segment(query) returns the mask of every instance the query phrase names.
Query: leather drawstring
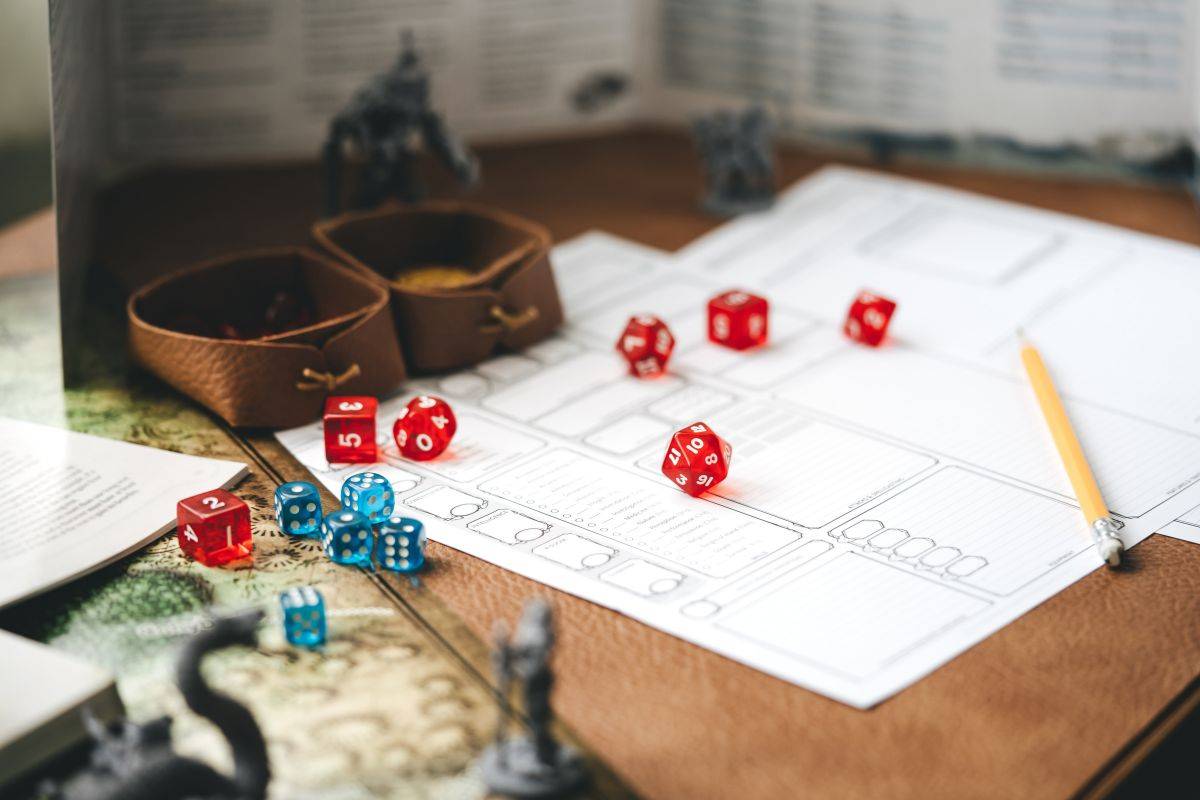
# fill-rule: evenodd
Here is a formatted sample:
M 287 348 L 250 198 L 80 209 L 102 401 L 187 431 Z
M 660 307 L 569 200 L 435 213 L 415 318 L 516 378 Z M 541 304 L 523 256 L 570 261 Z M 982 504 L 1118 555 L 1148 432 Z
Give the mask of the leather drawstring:
M 497 321 L 500 325 L 482 326 L 481 331 L 488 334 L 499 333 L 503 331 L 512 332 L 538 319 L 540 310 L 535 306 L 530 306 L 516 314 L 509 313 L 501 306 L 497 304 L 488 309 L 490 316 Z
M 309 368 L 304 368 L 302 372 L 302 380 L 296 383 L 296 388 L 302 391 L 314 391 L 323 390 L 327 392 L 331 392 L 344 383 L 360 375 L 361 371 L 357 363 L 353 363 L 344 372 L 336 376 L 330 372 L 319 372 Z

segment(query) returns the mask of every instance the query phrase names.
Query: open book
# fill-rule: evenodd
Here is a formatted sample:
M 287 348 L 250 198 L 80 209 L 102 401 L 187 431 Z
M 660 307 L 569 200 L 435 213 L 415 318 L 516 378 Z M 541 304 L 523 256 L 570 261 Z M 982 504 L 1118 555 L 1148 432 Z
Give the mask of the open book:
M 6 498 L 6 516 L 16 524 L 0 527 L 0 608 L 52 588 L 134 552 L 174 526 L 177 500 L 219 487 L 230 488 L 248 473 L 244 464 L 186 455 L 13 420 L 0 418 L 0 495 Z

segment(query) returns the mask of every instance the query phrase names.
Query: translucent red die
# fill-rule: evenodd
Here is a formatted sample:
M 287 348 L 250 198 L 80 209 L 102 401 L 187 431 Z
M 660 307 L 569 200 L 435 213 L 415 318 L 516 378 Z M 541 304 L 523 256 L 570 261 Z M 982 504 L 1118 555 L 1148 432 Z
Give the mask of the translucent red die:
M 442 453 L 450 443 L 456 431 L 457 425 L 453 411 L 447 402 L 437 397 L 422 395 L 409 401 L 393 425 L 393 435 L 400 453 L 407 458 L 420 461 L 432 459 Z
M 629 363 L 630 373 L 638 377 L 655 377 L 665 372 L 667 363 L 675 344 L 674 338 L 666 324 L 656 317 L 649 315 L 640 315 L 630 318 L 616 345 L 617 349 Z
M 376 418 L 378 403 L 376 398 L 367 396 L 331 396 L 326 399 L 323 417 L 326 459 L 331 463 L 375 463 L 378 459 L 376 440 Z
M 249 557 L 253 548 L 248 505 L 228 491 L 217 489 L 181 500 L 177 503 L 177 538 L 181 550 L 191 558 L 207 566 L 220 566 Z
M 696 496 L 715 486 L 727 477 L 733 449 L 705 423 L 697 422 L 676 432 L 669 442 L 662 466 L 663 473 L 689 495 Z
M 740 290 L 730 290 L 713 297 L 708 304 L 708 337 L 713 342 L 739 351 L 761 345 L 768 340 L 768 302 L 765 298 Z
M 870 346 L 878 346 L 884 338 L 889 324 L 897 305 L 894 301 L 867 291 L 860 291 L 850 306 L 843 328 L 846 335 L 855 340 Z

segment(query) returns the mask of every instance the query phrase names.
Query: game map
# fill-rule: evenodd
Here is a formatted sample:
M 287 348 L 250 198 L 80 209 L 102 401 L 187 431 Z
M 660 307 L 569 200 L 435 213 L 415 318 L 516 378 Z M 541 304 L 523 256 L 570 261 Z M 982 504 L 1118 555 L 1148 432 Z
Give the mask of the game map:
M 307 475 L 267 434 L 241 436 L 124 361 L 119 316 L 94 310 L 86 321 L 89 346 L 79 362 L 79 386 L 62 391 L 56 327 L 57 296 L 52 275 L 13 279 L 0 285 L 0 414 L 176 451 L 249 463 L 252 473 L 234 491 L 251 506 L 255 545 L 253 567 L 235 570 L 205 568 L 183 557 L 172 532 L 133 557 L 0 614 L 0 626 L 101 664 L 114 673 L 130 718 L 139 721 L 170 713 L 177 749 L 229 769 L 229 752 L 217 729 L 188 712 L 172 681 L 173 656 L 180 641 L 206 623 L 208 611 L 257 605 L 274 610 L 280 590 L 304 584 L 320 587 L 330 611 L 330 642 L 321 654 L 286 646 L 276 619 L 268 618 L 255 651 L 227 651 L 210 659 L 205 670 L 210 682 L 251 705 L 269 743 L 274 778 L 272 798 L 474 798 L 486 794 L 474 762 L 495 731 L 497 715 L 486 646 L 416 580 L 340 567 L 323 558 L 316 540 L 290 538 L 274 526 L 271 497 L 276 484 Z M 592 797 L 631 797 L 601 765 L 593 764 Z M 438 546 L 431 546 L 431 569 L 437 569 Z M 120 308 L 105 301 L 96 308 Z

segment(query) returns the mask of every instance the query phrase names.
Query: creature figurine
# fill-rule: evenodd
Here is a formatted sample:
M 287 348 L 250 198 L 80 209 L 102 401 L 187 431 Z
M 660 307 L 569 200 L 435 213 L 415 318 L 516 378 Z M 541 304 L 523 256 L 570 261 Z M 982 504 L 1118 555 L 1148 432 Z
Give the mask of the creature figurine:
M 200 664 L 206 653 L 236 645 L 254 647 L 257 642 L 256 631 L 263 612 L 255 610 L 215 619 L 212 627 L 194 636 L 182 647 L 177 664 L 177 685 L 189 708 L 215 725 L 225 737 L 233 754 L 234 772 L 230 777 L 201 762 L 175 753 L 171 745 L 170 718 L 162 717 L 143 724 L 122 720 L 106 727 L 88 715 L 84 720 L 95 743 L 88 768 L 61 785 L 43 784 L 40 796 L 54 800 L 260 800 L 266 797 L 270 774 L 266 743 L 252 714 L 244 705 L 209 687 L 200 672 Z
M 693 134 L 705 166 L 707 194 L 702 204 L 707 211 L 725 216 L 736 215 L 770 207 L 774 201 L 774 163 L 771 145 L 771 121 L 762 106 L 754 106 L 743 112 L 718 111 L 693 121 Z
M 493 660 L 500 695 L 507 701 L 513 681 L 519 682 L 524 709 L 529 721 L 530 734 L 509 738 L 509 719 L 501 710 L 494 743 L 481 756 L 481 769 L 488 788 L 494 793 L 520 800 L 557 797 L 582 786 L 588 777 L 582 759 L 573 749 L 558 742 L 550 730 L 553 714 L 550 704 L 550 695 L 554 680 L 549 661 L 554 642 L 553 625 L 550 606 L 544 600 L 532 600 L 526 605 L 511 640 L 503 623 L 497 625 Z
M 323 153 L 326 178 L 326 211 L 331 215 L 339 213 L 341 205 L 341 179 L 344 143 L 348 141 L 359 151 L 365 161 L 357 205 L 361 208 L 375 207 L 390 195 L 410 203 L 422 199 L 425 192 L 415 171 L 416 148 L 421 140 L 468 186 L 478 181 L 478 162 L 444 127 L 441 117 L 429 108 L 429 79 L 418 58 L 410 32 L 403 34 L 401 54 L 392 68 L 372 78 L 332 120 Z

